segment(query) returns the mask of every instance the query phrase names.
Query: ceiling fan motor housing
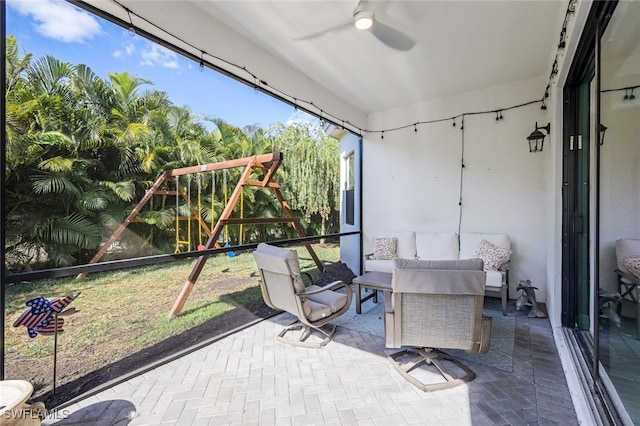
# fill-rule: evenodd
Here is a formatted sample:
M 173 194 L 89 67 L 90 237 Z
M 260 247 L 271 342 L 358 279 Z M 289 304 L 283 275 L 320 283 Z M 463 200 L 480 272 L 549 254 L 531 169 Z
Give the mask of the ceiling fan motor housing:
M 372 26 L 374 18 L 374 13 L 369 4 L 367 0 L 361 0 L 355 8 L 353 12 L 353 17 L 356 28 L 363 30 L 370 28 Z

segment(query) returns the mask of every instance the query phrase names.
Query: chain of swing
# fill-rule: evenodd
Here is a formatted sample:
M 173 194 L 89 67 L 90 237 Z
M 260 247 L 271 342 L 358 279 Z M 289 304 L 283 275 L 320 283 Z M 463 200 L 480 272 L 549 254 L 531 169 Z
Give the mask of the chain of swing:
M 192 221 L 197 219 L 198 225 L 197 234 L 198 250 L 203 250 L 205 247 L 203 243 L 203 234 L 208 237 L 208 232 L 203 229 L 203 210 L 202 193 L 203 195 L 202 173 L 197 173 L 194 179 L 191 174 L 187 175 L 186 192 L 186 204 L 187 216 L 180 215 L 180 195 L 185 193 L 181 189 L 179 176 L 174 176 L 175 184 L 175 253 L 180 253 L 185 246 L 190 251 L 192 251 L 193 231 Z M 211 230 L 215 227 L 216 219 L 219 215 L 215 215 L 216 172 L 212 170 L 211 175 L 210 218 Z M 228 177 L 227 169 L 223 169 L 223 181 L 222 185 L 223 199 L 222 211 L 226 208 L 229 196 Z M 192 200 L 191 189 L 193 179 L 196 183 L 197 193 L 197 216 L 193 216 L 194 211 L 192 205 Z M 225 246 L 230 246 L 229 239 L 229 225 L 225 225 L 223 236 Z M 240 219 L 244 219 L 244 193 L 240 193 Z M 239 244 L 243 244 L 243 224 L 239 224 Z M 180 226 L 180 220 L 186 220 L 186 229 Z M 186 230 L 186 236 L 183 234 Z

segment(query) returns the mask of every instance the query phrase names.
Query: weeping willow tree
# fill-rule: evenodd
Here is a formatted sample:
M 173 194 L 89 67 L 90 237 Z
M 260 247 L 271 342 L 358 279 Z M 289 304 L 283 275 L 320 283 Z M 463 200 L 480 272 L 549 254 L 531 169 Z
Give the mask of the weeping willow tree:
M 340 156 L 339 144 L 337 140 L 326 135 L 319 127 L 309 124 L 296 124 L 288 126 L 278 125 L 271 132 L 276 148 L 284 153 L 284 160 L 282 168 L 284 175 L 284 195 L 290 204 L 291 208 L 304 214 L 304 218 L 315 233 L 325 234 L 338 229 L 339 198 Z

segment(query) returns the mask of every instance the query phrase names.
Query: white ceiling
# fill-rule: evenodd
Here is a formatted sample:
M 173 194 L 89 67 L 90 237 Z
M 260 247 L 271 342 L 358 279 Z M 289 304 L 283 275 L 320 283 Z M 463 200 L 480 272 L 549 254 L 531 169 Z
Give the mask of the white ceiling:
M 393 50 L 368 32 L 348 24 L 358 0 L 315 1 L 311 0 L 263 0 L 155 2 L 136 0 L 127 0 L 120 3 L 158 25 L 171 27 L 170 31 L 188 39 L 189 44 L 213 54 L 219 54 L 221 41 L 202 28 L 197 31 L 188 27 L 196 22 L 186 15 L 198 14 L 198 22 L 209 20 L 217 26 L 221 22 L 249 41 L 310 78 L 324 88 L 364 113 L 380 111 L 549 74 L 568 2 L 556 0 L 466 1 L 372 1 L 377 21 L 403 33 L 416 43 L 409 51 Z M 224 58 L 240 63 L 251 60 L 240 52 L 231 53 L 232 58 Z M 109 11 L 104 1 L 89 1 L 99 8 Z M 286 80 L 280 80 L 280 88 L 294 96 L 286 86 Z M 325 31 L 344 23 L 340 30 Z M 540 87 L 541 96 L 546 88 Z M 307 37 L 319 33 L 318 37 Z

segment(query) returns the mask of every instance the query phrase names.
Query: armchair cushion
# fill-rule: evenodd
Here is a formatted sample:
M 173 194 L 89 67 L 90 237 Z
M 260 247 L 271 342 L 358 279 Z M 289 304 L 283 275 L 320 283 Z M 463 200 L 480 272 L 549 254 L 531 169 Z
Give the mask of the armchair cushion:
M 295 289 L 298 292 L 304 292 L 305 288 L 304 280 L 302 280 L 298 257 L 296 250 L 287 249 L 263 243 L 260 243 L 256 254 L 259 258 L 263 254 L 284 258 L 288 266 L 288 271 L 285 267 L 275 271 L 273 268 L 278 268 L 278 263 L 269 263 L 271 272 L 275 272 L 283 274 L 290 274 L 293 276 Z
M 331 307 L 321 303 L 316 302 L 308 298 L 305 303 L 305 313 L 307 320 L 314 322 L 327 317 L 332 314 Z
M 329 313 L 333 313 L 338 311 L 344 306 L 347 300 L 347 294 L 328 290 L 328 291 L 323 287 L 315 285 L 307 286 L 306 292 L 315 292 L 306 296 L 307 300 L 323 305 L 329 308 Z

